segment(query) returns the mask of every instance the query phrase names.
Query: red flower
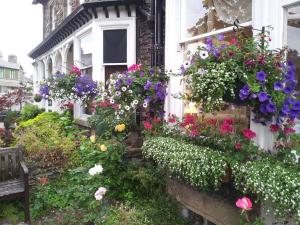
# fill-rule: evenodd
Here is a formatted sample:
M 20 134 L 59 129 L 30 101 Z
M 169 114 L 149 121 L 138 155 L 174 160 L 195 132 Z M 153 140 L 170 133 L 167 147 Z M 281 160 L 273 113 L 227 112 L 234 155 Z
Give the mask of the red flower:
M 235 146 L 236 151 L 237 150 L 241 150 L 242 146 L 242 144 L 240 143 L 236 143 Z
M 134 64 L 128 68 L 128 72 L 133 72 L 137 71 L 141 69 L 141 64 Z
M 153 127 L 153 125 L 148 121 L 143 121 L 144 128 L 147 130 L 151 130 Z
M 294 133 L 295 133 L 295 129 L 291 128 L 285 128 L 284 131 L 284 133 L 286 136 L 291 134 Z
M 236 38 L 232 38 L 230 41 L 230 45 L 235 45 L 239 42 L 238 41 Z
M 236 54 L 232 51 L 229 51 L 228 54 L 229 57 L 232 57 Z
M 185 114 L 184 120 L 184 124 L 187 125 L 191 124 L 195 124 L 197 120 L 197 116 L 195 115 L 187 114 L 186 116 Z
M 223 135 L 227 133 L 232 133 L 233 131 L 233 126 L 229 124 L 225 124 L 223 123 L 220 128 L 220 133 Z
M 81 72 L 79 68 L 75 66 L 73 66 L 70 74 L 75 73 L 79 76 L 81 75 Z
M 168 122 L 171 123 L 176 123 L 176 118 L 172 117 L 170 118 L 169 118 Z
M 190 137 L 194 137 L 198 135 L 199 135 L 199 131 L 196 129 L 192 129 L 189 133 L 189 134 Z
M 161 118 L 155 117 L 154 116 L 153 121 L 154 123 L 158 124 L 162 121 Z
M 228 125 L 232 125 L 234 122 L 233 118 L 225 118 L 223 122 L 224 126 L 225 124 Z
M 208 120 L 207 123 L 207 124 L 212 126 L 216 126 L 217 122 L 217 119 L 214 119 L 212 118 Z
M 109 102 L 105 101 L 101 102 L 98 104 L 99 107 L 104 108 L 110 107 L 111 105 Z
M 256 133 L 254 132 L 250 129 L 244 129 L 243 132 L 244 137 L 250 140 L 256 137 Z
M 278 132 L 280 127 L 278 127 L 280 126 L 276 124 L 272 124 L 270 127 L 270 131 L 274 133 Z

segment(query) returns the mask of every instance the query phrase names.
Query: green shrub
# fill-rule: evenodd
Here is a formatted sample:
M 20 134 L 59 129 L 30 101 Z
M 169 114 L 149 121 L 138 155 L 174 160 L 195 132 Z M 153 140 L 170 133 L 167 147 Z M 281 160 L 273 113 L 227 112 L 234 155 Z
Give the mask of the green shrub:
M 27 120 L 35 118 L 36 116 L 40 114 L 44 111 L 43 109 L 39 109 L 39 107 L 35 105 L 27 104 L 22 108 L 22 109 L 20 113 L 20 117 L 19 120 L 22 121 L 27 121 Z
M 66 165 L 66 161 L 67 159 L 75 148 L 76 147 L 74 139 L 72 136 L 67 136 L 65 130 L 65 118 L 56 113 L 42 113 L 33 119 L 23 122 L 16 128 L 17 138 L 16 136 L 17 143 L 23 145 L 25 149 L 26 154 L 29 160 L 32 160 L 40 163 L 41 166 L 61 166 Z
M 6 129 L 10 129 L 10 128 L 14 127 L 14 126 L 17 121 L 18 117 L 19 116 L 17 111 L 8 111 L 4 120 L 4 126 Z
M 193 186 L 196 186 L 204 190 L 218 189 L 220 187 L 222 178 L 225 176 L 227 167 L 228 167 L 225 156 L 221 152 L 207 148 L 185 143 L 171 138 L 157 137 L 158 138 L 153 138 L 146 141 L 143 146 L 143 153 L 146 157 L 154 160 L 158 165 L 167 170 L 172 174 L 180 178 L 182 178 L 187 182 Z

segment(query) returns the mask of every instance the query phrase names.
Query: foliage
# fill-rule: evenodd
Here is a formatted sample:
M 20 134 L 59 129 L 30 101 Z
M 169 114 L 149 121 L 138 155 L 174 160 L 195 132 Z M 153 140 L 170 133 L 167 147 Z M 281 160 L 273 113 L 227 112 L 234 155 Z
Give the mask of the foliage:
M 2 111 L 10 109 L 13 105 L 20 104 L 24 101 L 25 97 L 25 93 L 23 89 L 24 88 L 17 88 L 17 89 L 13 91 L 3 95 L 0 95 L 0 111 Z
M 54 75 L 50 78 L 42 83 L 40 89 L 40 95 L 45 99 L 51 98 L 59 101 L 63 103 L 74 101 L 81 101 L 86 103 L 93 98 L 99 93 L 99 89 L 97 82 L 92 80 L 90 76 L 85 74 L 81 74 L 80 70 L 76 67 L 73 67 L 71 72 L 67 75 L 58 73 Z
M 15 123 L 16 123 L 19 116 L 19 113 L 16 111 L 8 111 L 4 120 L 4 126 L 6 130 L 7 128 L 7 130 L 11 128 L 12 127 L 14 127 Z
M 33 161 L 38 162 L 43 166 L 66 166 L 67 162 L 66 161 L 69 156 L 76 146 L 74 137 L 72 135 L 68 135 L 68 130 L 72 124 L 67 117 L 58 115 L 57 113 L 42 113 L 33 119 L 23 122 L 16 128 L 17 137 L 16 139 L 17 143 L 24 146 L 26 154 L 29 160 Z
M 275 214 L 281 217 L 287 216 L 291 216 L 296 213 L 299 220 L 300 217 L 299 213 L 300 211 L 300 188 L 299 169 L 287 166 L 271 158 L 263 158 L 265 159 L 254 161 L 250 161 L 243 164 L 237 164 L 232 167 L 235 180 L 234 183 L 239 190 L 246 193 L 255 193 L 258 199 L 266 201 L 269 200 L 274 204 L 271 206 L 275 208 Z
M 143 152 L 146 158 L 151 158 L 161 167 L 168 170 L 172 174 L 185 180 L 190 184 L 198 187 L 204 190 L 215 190 L 220 187 L 222 178 L 226 175 L 226 170 L 228 166 L 225 158 L 221 152 L 212 150 L 212 149 L 184 143 L 180 141 L 170 138 L 157 137 L 145 141 L 143 147 Z
M 22 109 L 20 113 L 19 121 L 27 121 L 27 120 L 35 118 L 38 114 L 40 114 L 45 110 L 39 109 L 39 107 L 38 106 L 29 104 L 26 104 Z
M 10 202 L 4 201 L 0 202 L 0 223 L 2 218 L 9 221 L 15 224 L 18 220 L 20 220 L 24 219 L 24 215 L 22 211 L 18 210 L 21 208 L 22 203 L 20 202 Z
M 35 94 L 34 97 L 34 101 L 37 102 L 41 102 L 42 98 L 43 97 L 39 94 Z
M 192 57 L 191 62 L 191 66 L 182 69 L 187 87 L 191 92 L 185 93 L 185 98 L 194 101 L 201 102 L 204 111 L 213 112 L 222 108 L 225 101 L 229 102 L 246 104 L 251 107 L 256 116 L 255 121 L 265 124 L 275 119 L 278 124 L 285 123 L 287 119 L 294 119 L 300 116 L 300 101 L 295 92 L 297 82 L 295 78 L 295 66 L 290 62 L 286 62 L 286 48 L 277 50 L 267 50 L 270 40 L 266 34 L 261 34 L 257 37 L 246 38 L 242 35 L 238 35 L 229 42 L 224 41 L 224 36 L 220 35 L 215 39 L 207 38 L 206 45 L 199 46 L 198 50 Z

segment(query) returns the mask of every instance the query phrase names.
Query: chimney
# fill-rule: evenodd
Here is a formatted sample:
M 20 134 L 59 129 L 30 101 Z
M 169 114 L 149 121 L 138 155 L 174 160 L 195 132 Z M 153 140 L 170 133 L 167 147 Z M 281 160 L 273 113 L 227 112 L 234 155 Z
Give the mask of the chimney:
M 8 56 L 8 62 L 15 63 L 17 63 L 17 56 L 12 54 Z

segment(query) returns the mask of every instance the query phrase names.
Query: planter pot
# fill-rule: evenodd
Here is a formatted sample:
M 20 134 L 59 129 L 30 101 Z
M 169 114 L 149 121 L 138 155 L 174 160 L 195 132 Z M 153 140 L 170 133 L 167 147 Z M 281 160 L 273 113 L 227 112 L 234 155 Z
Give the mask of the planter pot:
M 257 145 L 262 149 L 267 152 L 268 151 L 273 151 L 273 149 L 276 139 L 276 135 L 270 131 L 270 127 L 271 123 L 264 125 L 260 124 L 262 123 L 257 123 L 252 120 L 255 118 L 255 115 L 251 110 L 250 129 L 256 133 L 256 136 L 254 140 Z

